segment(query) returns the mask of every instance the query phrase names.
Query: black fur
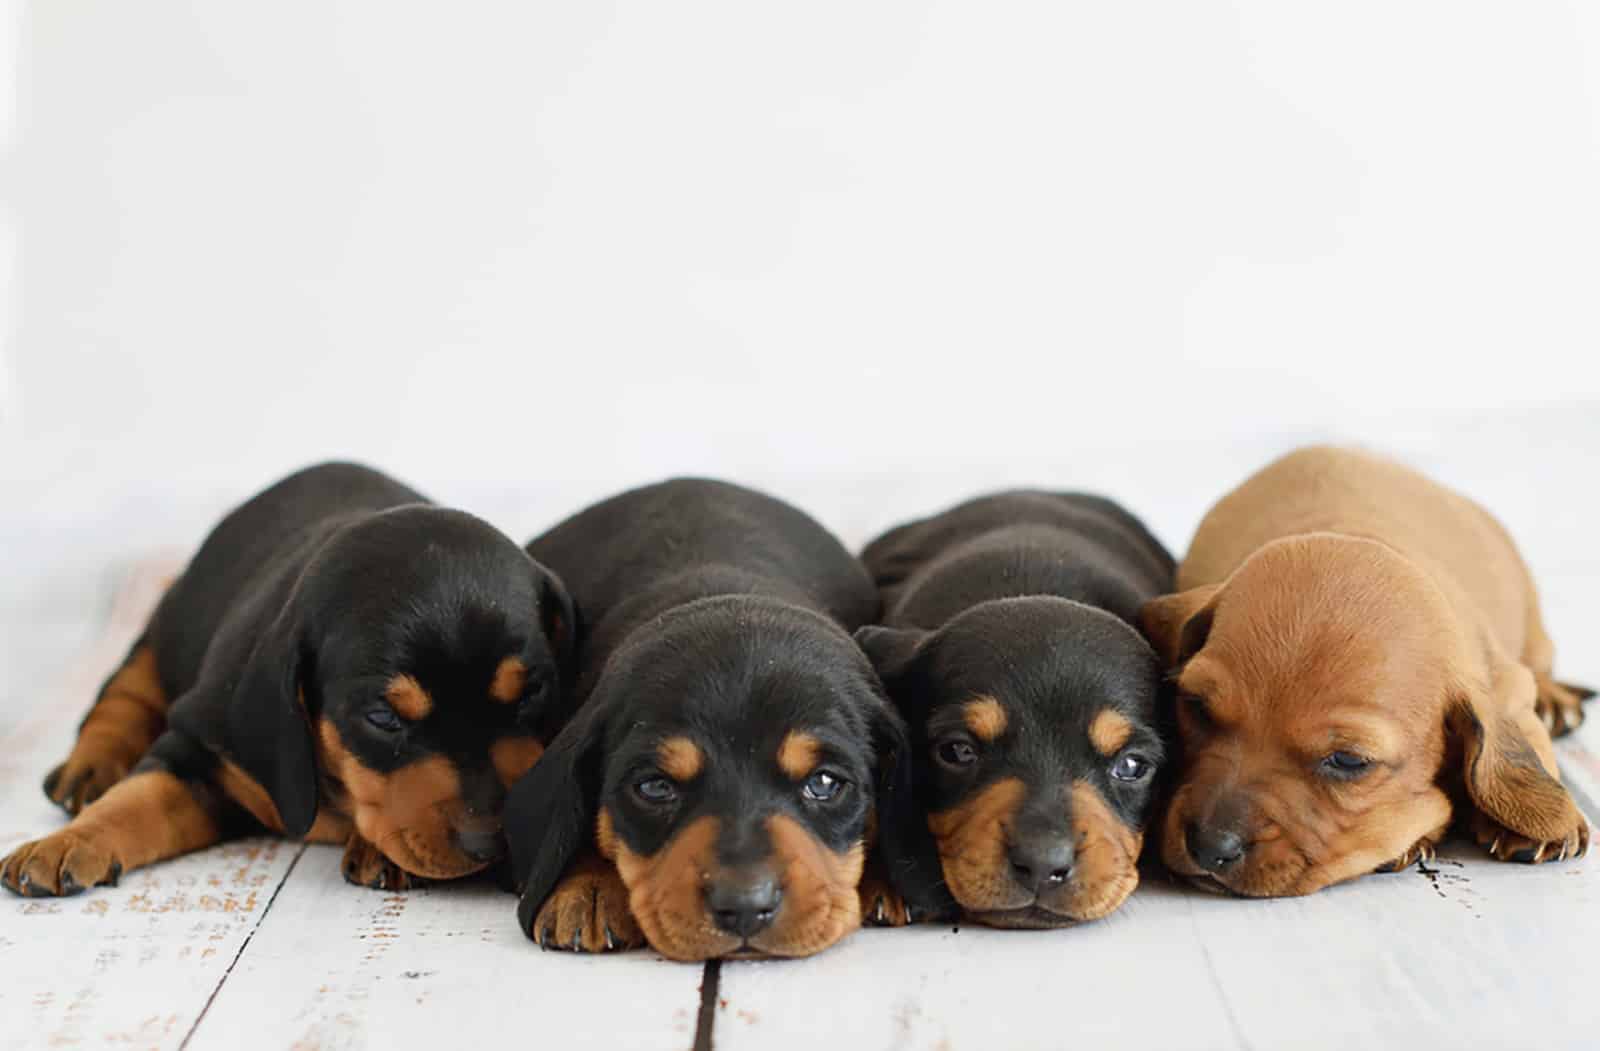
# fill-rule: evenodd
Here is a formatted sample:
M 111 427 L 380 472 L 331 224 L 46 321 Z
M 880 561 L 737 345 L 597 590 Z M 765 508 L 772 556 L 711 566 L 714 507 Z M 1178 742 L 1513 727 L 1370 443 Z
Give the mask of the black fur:
M 862 557 L 885 599 L 884 623 L 856 633 L 910 729 L 915 765 L 915 791 L 925 811 L 947 810 L 1003 777 L 1019 777 L 1029 791 L 1015 824 L 1037 824 L 1042 834 L 1069 835 L 1060 801 L 1073 781 L 1090 781 L 1129 827 L 1141 826 L 1150 807 L 1164 745 L 1158 701 L 1162 686 L 1159 661 L 1134 626 L 1142 603 L 1173 588 L 1174 559 L 1137 519 L 1107 499 L 1083 494 L 1014 491 L 978 498 L 938 515 L 895 528 L 868 545 Z M 981 755 L 960 770 L 936 758 L 940 744 L 967 736 L 960 708 L 978 695 L 1001 699 L 1010 719 L 1006 735 L 992 746 L 970 740 Z M 1135 728 L 1127 747 L 1152 763 L 1150 775 L 1133 784 L 1110 777 L 1110 764 L 1088 742 L 1088 724 L 1106 706 L 1126 715 Z M 923 853 L 917 864 L 937 872 L 938 856 Z
M 567 579 L 583 619 L 577 713 L 533 770 L 514 787 L 505 814 L 522 928 L 530 934 L 539 908 L 583 846 L 593 842 L 596 814 L 607 808 L 618 838 L 637 854 L 653 854 L 690 820 L 711 813 L 723 819 L 718 851 L 729 865 L 763 852 L 758 820 L 777 811 L 793 816 L 827 847 L 840 852 L 862 837 L 869 806 L 878 808 L 879 850 L 895 856 L 910 805 L 906 728 L 884 697 L 870 666 L 848 633 L 876 616 L 877 595 L 859 562 L 814 520 L 774 498 L 724 483 L 682 478 L 621 494 L 580 513 L 529 544 L 529 553 Z M 824 765 L 853 785 L 828 806 L 803 803 L 796 789 L 764 766 L 790 729 L 812 732 L 825 744 Z M 707 751 L 705 771 L 667 814 L 640 802 L 631 791 L 652 770 L 657 743 L 672 735 L 689 735 Z
M 493 811 L 504 799 L 487 757 L 490 743 L 504 733 L 525 733 L 556 706 L 560 681 L 570 677 L 574 614 L 561 581 L 487 524 L 463 512 L 430 506 L 420 494 L 368 468 L 338 463 L 312 467 L 284 479 L 229 514 L 210 535 L 160 604 L 145 633 L 170 704 L 167 730 L 148 754 L 144 768 L 207 770 L 206 755 L 230 759 L 268 792 L 289 835 L 302 836 L 310 829 L 327 788 L 319 778 L 311 729 L 318 719 L 331 719 L 345 745 L 365 766 L 386 773 L 428 755 L 448 755 L 461 775 L 464 797 L 476 810 Z M 365 720 L 392 676 L 413 675 L 438 699 L 433 716 L 398 733 L 380 731 Z M 492 704 L 485 697 L 495 666 L 506 655 L 519 655 L 530 669 L 528 695 L 520 706 Z

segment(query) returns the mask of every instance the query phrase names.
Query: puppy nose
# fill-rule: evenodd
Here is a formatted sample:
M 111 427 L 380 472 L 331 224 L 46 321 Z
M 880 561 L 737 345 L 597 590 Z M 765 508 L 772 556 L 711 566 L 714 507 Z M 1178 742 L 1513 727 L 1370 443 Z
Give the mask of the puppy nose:
M 1075 858 L 1075 845 L 1070 837 L 1059 835 L 1028 837 L 1011 844 L 1007 853 L 1013 878 L 1023 887 L 1037 895 L 1064 883 L 1071 877 Z
M 458 827 L 453 830 L 453 838 L 457 847 L 461 852 L 477 862 L 492 862 L 502 857 L 506 851 L 506 844 L 501 827 L 497 821 L 493 823 L 474 823 Z
M 706 893 L 706 905 L 717 927 L 726 932 L 747 939 L 771 925 L 781 904 L 781 891 L 776 882 L 768 876 L 733 880 L 720 880 L 711 884 Z
M 1189 853 L 1198 865 L 1210 872 L 1221 872 L 1239 861 L 1246 853 L 1246 846 L 1241 835 L 1233 829 L 1205 826 L 1191 822 L 1186 829 L 1186 840 Z

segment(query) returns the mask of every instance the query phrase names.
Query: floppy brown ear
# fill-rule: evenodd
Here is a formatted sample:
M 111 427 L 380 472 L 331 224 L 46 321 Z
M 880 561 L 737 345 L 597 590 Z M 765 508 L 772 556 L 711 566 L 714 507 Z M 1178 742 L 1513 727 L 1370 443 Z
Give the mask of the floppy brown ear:
M 1563 840 L 1582 819 L 1573 801 L 1560 782 L 1550 738 L 1535 709 L 1536 683 L 1533 674 L 1523 665 L 1506 662 L 1497 669 L 1486 686 L 1468 686 L 1459 691 L 1448 713 L 1451 727 L 1461 737 L 1464 785 L 1474 805 L 1500 825 L 1531 840 L 1544 841 Z
M 1141 629 L 1169 668 L 1182 665 L 1203 647 L 1210 631 L 1221 586 L 1213 583 L 1151 600 L 1142 607 L 1139 617 Z

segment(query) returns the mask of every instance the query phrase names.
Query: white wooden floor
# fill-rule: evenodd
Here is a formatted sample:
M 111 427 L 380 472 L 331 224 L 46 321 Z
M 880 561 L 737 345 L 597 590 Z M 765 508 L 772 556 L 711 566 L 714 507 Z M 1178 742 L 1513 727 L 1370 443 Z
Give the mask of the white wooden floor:
M 1245 903 L 1150 881 L 1108 921 L 1060 932 L 998 932 L 963 927 L 864 932 L 807 962 L 733 962 L 711 971 L 645 954 L 592 958 L 537 951 L 515 928 L 512 898 L 486 885 L 450 885 L 394 896 L 348 886 L 339 878 L 337 849 L 263 840 L 234 844 L 127 876 L 120 886 L 51 901 L 0 896 L 0 1047 L 300 1048 L 491 1047 L 507 1040 L 549 1048 L 751 1048 L 969 1049 L 1100 1046 L 1122 1048 L 1339 1048 L 1427 1043 L 1453 1048 L 1600 1048 L 1600 856 L 1539 868 L 1491 863 L 1466 845 L 1445 853 L 1433 870 L 1375 876 L 1304 899 Z M 62 754 L 94 686 L 119 655 L 160 584 L 158 567 L 123 582 L 109 629 L 45 689 L 32 687 L 0 727 L 0 852 L 63 821 L 37 788 L 44 773 Z M 1588 552 L 1583 508 L 1557 502 L 1549 515 L 1523 515 L 1556 630 L 1559 669 L 1573 679 L 1600 679 L 1600 558 Z M 1592 820 L 1600 820 L 1600 709 L 1591 709 L 1591 724 L 1559 746 L 1564 771 Z M 83 601 L 77 634 L 90 639 L 104 612 Z M 1553 481 L 1505 474 L 1492 482 L 1502 493 Z M 937 504 L 907 500 L 907 514 Z

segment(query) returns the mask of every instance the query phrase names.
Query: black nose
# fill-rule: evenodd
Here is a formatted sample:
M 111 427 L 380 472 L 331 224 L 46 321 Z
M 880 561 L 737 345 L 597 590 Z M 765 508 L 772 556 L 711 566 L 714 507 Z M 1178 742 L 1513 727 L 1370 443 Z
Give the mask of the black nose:
M 1064 835 L 1052 835 L 1025 838 L 1011 844 L 1008 853 L 1012 876 L 1021 886 L 1037 895 L 1063 884 L 1071 877 L 1075 858 L 1075 847 L 1071 838 Z
M 1205 826 L 1192 822 L 1186 829 L 1186 840 L 1189 853 L 1198 865 L 1210 872 L 1221 872 L 1239 861 L 1246 852 L 1246 845 L 1241 835 L 1233 829 Z
M 478 862 L 492 862 L 502 857 L 506 851 L 506 844 L 501 828 L 496 824 L 490 825 L 457 827 L 454 831 L 453 837 L 458 848 L 467 856 Z
M 716 881 L 706 891 L 706 905 L 718 928 L 726 932 L 747 939 L 768 927 L 773 921 L 781 903 L 781 891 L 776 882 L 769 877 Z

